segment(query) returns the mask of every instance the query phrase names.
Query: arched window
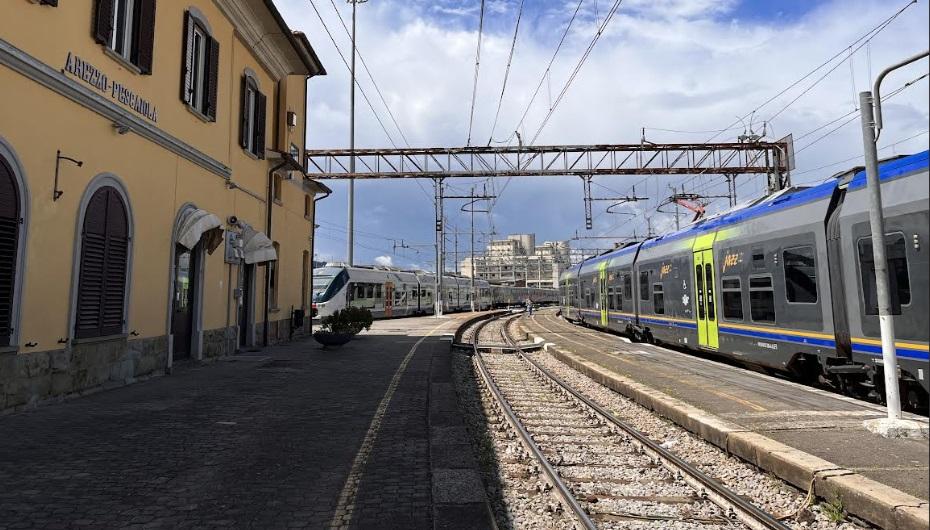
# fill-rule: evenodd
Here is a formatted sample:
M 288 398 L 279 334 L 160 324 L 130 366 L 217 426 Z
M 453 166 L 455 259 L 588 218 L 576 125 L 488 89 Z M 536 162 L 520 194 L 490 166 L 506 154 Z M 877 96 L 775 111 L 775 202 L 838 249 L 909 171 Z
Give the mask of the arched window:
M 0 155 L 0 347 L 10 346 L 13 333 L 14 307 L 14 299 L 19 251 L 20 222 L 21 218 L 20 207 L 20 191 L 13 170 L 4 158 Z
M 129 221 L 126 206 L 119 191 L 111 186 L 103 186 L 93 193 L 85 209 L 81 235 L 81 250 L 74 337 L 80 339 L 109 336 L 123 333 L 125 308 L 126 288 L 129 260 Z

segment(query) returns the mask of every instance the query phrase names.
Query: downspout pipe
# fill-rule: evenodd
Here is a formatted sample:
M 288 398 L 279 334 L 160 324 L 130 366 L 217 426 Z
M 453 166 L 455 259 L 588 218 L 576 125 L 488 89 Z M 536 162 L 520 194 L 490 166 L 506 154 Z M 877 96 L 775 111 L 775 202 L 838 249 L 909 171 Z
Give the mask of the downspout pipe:
M 291 171 L 300 171 L 303 175 L 303 168 L 289 153 L 278 151 L 268 150 L 281 156 L 281 162 L 272 167 L 268 173 L 266 220 L 266 235 L 272 240 L 272 215 L 274 200 L 273 193 L 275 173 L 285 168 Z M 264 302 L 263 315 L 264 319 L 263 324 L 263 347 L 269 346 L 270 289 L 271 281 L 270 270 L 270 266 L 266 265 L 265 276 Z
M 313 334 L 313 309 L 314 305 L 313 298 L 313 291 L 314 269 L 313 264 L 315 252 L 315 238 L 317 206 L 318 202 L 332 195 L 332 190 L 326 187 L 322 195 L 313 199 L 313 210 L 311 214 L 311 236 L 310 259 L 310 279 L 309 277 L 310 286 L 309 290 L 311 299 L 309 309 L 309 333 Z

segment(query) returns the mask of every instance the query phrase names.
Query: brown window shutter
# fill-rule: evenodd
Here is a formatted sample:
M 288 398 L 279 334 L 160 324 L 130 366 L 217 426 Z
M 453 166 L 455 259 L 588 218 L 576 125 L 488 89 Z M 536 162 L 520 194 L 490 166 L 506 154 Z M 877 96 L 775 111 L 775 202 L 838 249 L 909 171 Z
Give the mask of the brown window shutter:
M 241 82 L 241 93 L 240 116 L 240 147 L 244 148 L 248 148 L 248 126 L 250 117 L 248 110 L 248 97 L 249 81 L 248 76 L 244 75 L 243 74 Z
M 209 39 L 209 58 L 207 62 L 207 66 L 208 70 L 206 79 L 207 83 L 207 105 L 206 114 L 211 120 L 215 121 L 217 112 L 217 98 L 218 84 L 219 62 L 219 42 L 211 37 Z
M 265 159 L 265 134 L 266 112 L 266 96 L 260 92 L 256 92 L 255 126 L 254 127 L 255 135 L 254 146 L 255 150 L 254 154 L 261 159 Z
M 109 45 L 111 39 L 113 28 L 114 4 L 114 0 L 95 0 L 93 35 L 96 42 L 105 45 Z
M 128 266 L 128 219 L 125 206 L 117 191 L 111 187 L 103 187 L 94 193 L 85 212 L 83 233 L 74 337 L 78 339 L 119 334 L 123 331 L 123 317 L 125 302 L 125 289 Z
M 135 33 L 137 41 L 134 47 L 134 52 L 136 56 L 133 61 L 140 69 L 143 74 L 148 75 L 152 74 L 153 51 L 155 32 L 155 22 L 156 0 L 138 0 L 136 7 L 136 19 L 138 26 L 138 31 Z
M 181 69 L 180 97 L 183 102 L 190 104 L 193 91 L 192 86 L 193 46 L 193 33 L 194 25 L 191 14 L 185 10 L 184 16 L 183 31 L 183 40 L 181 64 L 182 70 Z
M 9 346 L 11 341 L 13 320 L 15 279 L 18 256 L 19 230 L 20 225 L 19 208 L 19 191 L 11 169 L 4 160 L 0 157 L 0 346 Z

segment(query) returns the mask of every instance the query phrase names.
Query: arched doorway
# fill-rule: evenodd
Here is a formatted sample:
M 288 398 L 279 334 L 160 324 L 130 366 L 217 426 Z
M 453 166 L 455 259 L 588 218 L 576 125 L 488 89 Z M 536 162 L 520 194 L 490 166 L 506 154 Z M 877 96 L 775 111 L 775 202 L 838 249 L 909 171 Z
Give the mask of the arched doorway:
M 16 282 L 20 255 L 21 197 L 20 191 L 16 176 L 11 165 L 0 152 L 0 347 L 6 347 L 12 344 L 14 326 L 16 302 Z

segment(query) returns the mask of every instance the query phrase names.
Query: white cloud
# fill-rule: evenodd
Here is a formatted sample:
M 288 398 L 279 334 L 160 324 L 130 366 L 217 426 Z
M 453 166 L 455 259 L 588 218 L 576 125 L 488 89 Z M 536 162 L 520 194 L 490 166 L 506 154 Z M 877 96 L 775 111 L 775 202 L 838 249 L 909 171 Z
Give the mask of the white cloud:
M 637 143 L 644 126 L 648 140 L 659 142 L 706 141 L 708 133 L 685 134 L 658 130 L 701 131 L 723 128 L 858 38 L 905 3 L 879 0 L 831 0 L 820 3 L 801 16 L 787 18 L 774 11 L 771 17 L 735 18 L 736 1 L 636 0 L 622 6 L 537 143 Z M 452 146 L 463 145 L 467 136 L 477 34 L 477 14 L 471 11 L 477 2 L 378 0 L 359 5 L 359 47 L 412 146 Z M 854 109 L 857 95 L 882 68 L 927 47 L 928 3 L 914 5 L 852 58 L 852 68 L 844 63 L 767 125 L 772 139 L 792 132 L 796 138 Z M 499 234 L 536 230 L 539 240 L 563 239 L 584 230 L 582 187 L 578 178 L 514 179 L 499 202 L 493 216 Z M 306 32 L 330 74 L 310 81 L 309 145 L 317 148 L 346 147 L 348 138 L 348 74 L 306 0 L 277 1 L 292 26 Z M 496 136 L 506 138 L 517 124 L 576 2 L 571 1 L 528 3 L 517 46 Z M 424 180 L 425 195 L 413 182 L 358 182 L 356 204 L 357 228 L 418 244 L 433 242 L 432 184 Z M 510 48 L 516 2 L 491 2 L 486 23 L 473 134 L 476 144 L 487 144 Z M 856 162 L 806 173 L 812 169 L 862 153 L 857 120 L 797 155 L 796 182 L 817 181 Z M 887 103 L 883 146 L 925 131 L 929 120 L 926 78 Z M 630 210 L 639 214 L 633 219 L 596 212 L 594 234 L 622 225 L 612 233 L 645 232 L 647 213 L 655 226 L 667 227 L 670 217 L 653 213 L 656 204 L 687 177 L 652 177 L 637 186 L 637 193 L 652 198 Z M 593 10 L 587 1 L 551 73 L 551 98 L 555 97 L 596 29 Z M 391 145 L 362 98 L 358 99 L 358 146 Z M 336 182 L 334 197 L 320 203 L 320 218 L 345 225 L 345 187 Z M 523 138 L 531 138 L 550 105 L 549 83 L 545 83 L 523 127 Z M 789 93 L 764 106 L 753 118 L 757 127 L 822 74 L 818 73 Z M 886 79 L 885 94 L 928 70 L 924 60 Z M 345 54 L 349 41 L 327 2 L 316 2 Z M 720 179 L 710 176 L 688 181 L 686 189 L 715 195 L 726 190 Z M 403 144 L 360 65 L 359 78 L 399 146 Z M 640 177 L 599 177 L 594 181 L 625 194 Z M 356 254 L 371 261 L 393 248 L 391 240 L 365 240 L 365 244 L 383 250 L 358 249 Z M 927 149 L 927 134 L 881 152 L 882 156 Z M 762 179 L 746 175 L 739 180 L 740 202 L 763 189 Z M 450 222 L 464 231 L 469 221 L 452 200 L 445 211 Z M 796 142 L 798 149 L 833 128 L 829 127 Z M 341 255 L 344 245 L 334 241 L 322 253 Z M 487 230 L 486 214 L 476 216 L 480 230 Z M 732 130 L 717 139 L 732 140 L 742 130 Z M 727 204 L 725 199 L 710 206 L 711 212 Z M 601 2 L 600 18 L 610 2 Z
M 393 257 L 386 255 L 382 255 L 374 258 L 374 264 L 381 266 L 389 267 L 393 266 Z

